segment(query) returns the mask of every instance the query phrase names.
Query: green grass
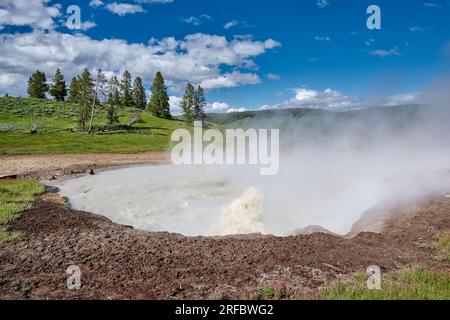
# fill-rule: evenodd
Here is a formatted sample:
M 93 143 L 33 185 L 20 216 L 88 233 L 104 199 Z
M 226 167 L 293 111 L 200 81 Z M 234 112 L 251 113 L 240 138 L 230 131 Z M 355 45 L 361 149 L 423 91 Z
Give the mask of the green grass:
M 122 153 L 129 154 L 150 151 L 168 150 L 170 145 L 170 136 L 173 131 L 179 128 L 190 128 L 187 124 L 177 119 L 171 120 L 162 119 L 155 117 L 146 111 L 132 108 L 124 108 L 119 111 L 119 128 L 113 132 L 102 132 L 97 130 L 106 126 L 106 110 L 100 107 L 97 108 L 93 124 L 95 132 L 91 135 L 77 131 L 77 105 L 57 102 L 48 100 L 6 97 L 0 97 L 0 155 L 49 154 L 62 154 L 73 153 L 77 154 L 90 153 Z M 141 115 L 141 120 L 130 128 L 123 125 L 129 121 L 129 114 L 137 114 Z M 38 128 L 37 134 L 31 134 L 29 129 L 34 126 Z
M 442 232 L 435 237 L 436 243 L 435 247 L 434 248 L 437 252 L 440 258 L 445 261 L 450 261 L 450 231 L 445 231 L 447 232 Z
M 24 236 L 25 235 L 21 232 L 13 231 L 14 232 L 9 232 L 4 228 L 0 228 L 0 244 L 2 243 L 6 243 L 10 242 L 17 241 L 21 240 Z
M 355 275 L 348 283 L 338 283 L 324 289 L 323 298 L 329 300 L 450 300 L 450 274 L 427 271 L 421 267 L 416 267 L 403 272 L 395 272 L 384 275 L 382 282 L 382 290 L 369 290 L 366 283 L 367 277 L 361 274 Z
M 0 243 L 2 243 L 17 240 L 22 238 L 23 234 L 19 232 L 8 232 L 5 227 L 5 225 L 18 218 L 23 212 L 31 207 L 32 202 L 36 196 L 44 191 L 44 186 L 33 180 L 0 180 Z

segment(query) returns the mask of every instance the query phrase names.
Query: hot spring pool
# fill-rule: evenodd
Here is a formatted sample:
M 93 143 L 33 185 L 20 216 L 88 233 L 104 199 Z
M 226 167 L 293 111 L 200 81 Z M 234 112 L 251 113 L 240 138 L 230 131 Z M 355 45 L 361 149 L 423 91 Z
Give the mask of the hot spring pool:
M 101 171 L 97 175 L 72 178 L 54 183 L 61 195 L 67 197 L 72 208 L 105 216 L 116 223 L 147 231 L 179 233 L 188 236 L 217 236 L 260 233 L 283 236 L 295 234 L 297 230 L 310 226 L 320 226 L 337 234 L 346 234 L 363 213 L 396 191 L 391 187 L 387 187 L 386 178 L 368 171 L 363 175 L 352 167 L 352 175 L 347 174 L 346 170 L 327 170 L 324 166 L 321 171 L 302 170 L 301 168 L 272 177 L 263 177 L 258 174 L 258 170 L 214 167 L 181 167 L 169 165 L 157 166 L 148 165 Z

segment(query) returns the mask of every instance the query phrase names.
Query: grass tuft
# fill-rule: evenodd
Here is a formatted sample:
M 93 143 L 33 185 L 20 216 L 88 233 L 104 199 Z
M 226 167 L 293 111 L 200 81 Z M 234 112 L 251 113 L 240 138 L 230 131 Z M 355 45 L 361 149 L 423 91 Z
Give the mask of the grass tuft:
M 367 276 L 360 274 L 353 276 L 349 282 L 345 283 L 338 283 L 324 289 L 323 298 L 327 300 L 450 300 L 450 275 L 446 273 L 442 273 L 427 271 L 419 266 L 406 271 L 389 273 L 383 277 L 381 290 L 371 290 L 367 289 Z
M 36 196 L 44 191 L 44 186 L 37 182 L 32 180 L 2 180 L 0 183 L 0 243 L 3 243 L 18 240 L 22 238 L 23 234 L 19 232 L 8 232 L 3 226 L 18 218 L 23 212 L 31 208 L 32 202 Z
M 0 228 L 0 245 L 1 243 L 5 243 L 22 240 L 24 236 L 25 235 L 21 232 L 16 231 L 10 232 L 6 231 L 6 229 L 4 228 Z

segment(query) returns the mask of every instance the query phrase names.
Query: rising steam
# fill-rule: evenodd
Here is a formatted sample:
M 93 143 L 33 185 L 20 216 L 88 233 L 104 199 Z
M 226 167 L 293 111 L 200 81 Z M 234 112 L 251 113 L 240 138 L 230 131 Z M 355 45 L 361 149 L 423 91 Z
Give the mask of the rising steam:
M 148 166 L 106 171 L 96 176 L 90 176 L 58 183 L 62 194 L 68 197 L 74 208 L 104 215 L 116 222 L 151 231 L 166 231 L 192 235 L 222 235 L 248 233 L 264 233 L 280 235 L 288 235 L 308 226 L 317 225 L 338 234 L 344 234 L 350 231 L 353 224 L 361 218 L 362 214 L 383 201 L 407 200 L 437 192 L 444 193 L 450 191 L 450 182 L 446 174 L 450 168 L 450 115 L 448 81 L 444 80 L 444 89 L 435 88 L 428 94 L 424 92 L 422 105 L 382 108 L 342 113 L 317 112 L 295 116 L 266 117 L 241 120 L 235 126 L 252 128 L 281 128 L 280 174 L 272 177 L 261 177 L 256 167 L 200 167 Z

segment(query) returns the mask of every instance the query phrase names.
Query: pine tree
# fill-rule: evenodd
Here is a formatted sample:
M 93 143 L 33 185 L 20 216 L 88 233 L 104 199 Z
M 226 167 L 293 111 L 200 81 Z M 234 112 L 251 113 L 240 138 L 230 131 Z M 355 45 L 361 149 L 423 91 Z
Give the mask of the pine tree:
M 38 70 L 36 72 L 31 75 L 28 81 L 28 93 L 31 98 L 36 98 L 45 99 L 46 97 L 46 93 L 49 89 L 45 73 L 42 72 Z
M 116 76 L 112 76 L 109 82 L 108 94 L 107 105 L 108 105 L 107 114 L 108 123 L 111 127 L 114 123 L 118 122 L 117 110 L 121 102 L 120 95 L 120 84 Z
M 202 121 L 206 118 L 205 110 L 207 103 L 204 92 L 203 88 L 199 85 L 198 88 L 194 96 L 194 108 L 193 113 L 194 121 Z
M 65 83 L 64 77 L 59 68 L 57 68 L 54 79 L 49 91 L 50 95 L 54 97 L 56 101 L 62 102 L 64 101 L 67 94 L 66 81 Z
M 107 103 L 109 105 L 115 105 L 116 107 L 120 106 L 121 102 L 120 89 L 120 84 L 118 79 L 116 76 L 112 76 L 109 82 L 108 94 Z
M 195 89 L 193 85 L 189 83 L 188 83 L 186 87 L 184 97 L 183 95 L 182 101 L 180 105 L 183 112 L 184 117 L 187 122 L 192 123 L 194 120 L 194 103 Z
M 107 94 L 107 84 L 108 82 L 104 74 L 101 69 L 99 69 L 96 76 L 94 86 L 94 96 L 92 100 L 91 114 L 89 124 L 88 131 L 90 134 L 92 130 L 92 126 L 95 113 L 95 108 L 97 103 L 100 103 L 99 104 L 103 101 L 105 101 Z
M 84 69 L 84 70 L 79 80 L 80 89 L 79 100 L 80 107 L 79 108 L 79 114 L 78 119 L 81 130 L 86 131 L 88 128 L 88 124 L 91 107 L 92 102 L 95 101 L 94 85 L 92 80 L 91 75 L 88 69 Z
M 146 98 L 145 89 L 143 86 L 142 80 L 139 76 L 134 80 L 133 89 L 133 98 L 134 106 L 140 109 L 145 109 L 146 107 Z
M 131 77 L 130 73 L 126 70 L 123 74 L 121 81 L 120 87 L 121 95 L 121 106 L 124 107 L 130 107 L 133 105 L 133 101 L 131 83 Z
M 67 101 L 67 102 L 72 103 L 78 103 L 80 99 L 80 81 L 79 77 L 73 77 L 69 87 L 69 95 Z
M 148 108 L 151 113 L 157 117 L 161 118 L 170 119 L 171 117 L 170 110 L 169 97 L 167 93 L 167 87 L 165 86 L 163 77 L 161 73 L 157 72 L 156 76 L 153 82 L 151 90 L 152 94 L 151 98 L 148 105 Z

